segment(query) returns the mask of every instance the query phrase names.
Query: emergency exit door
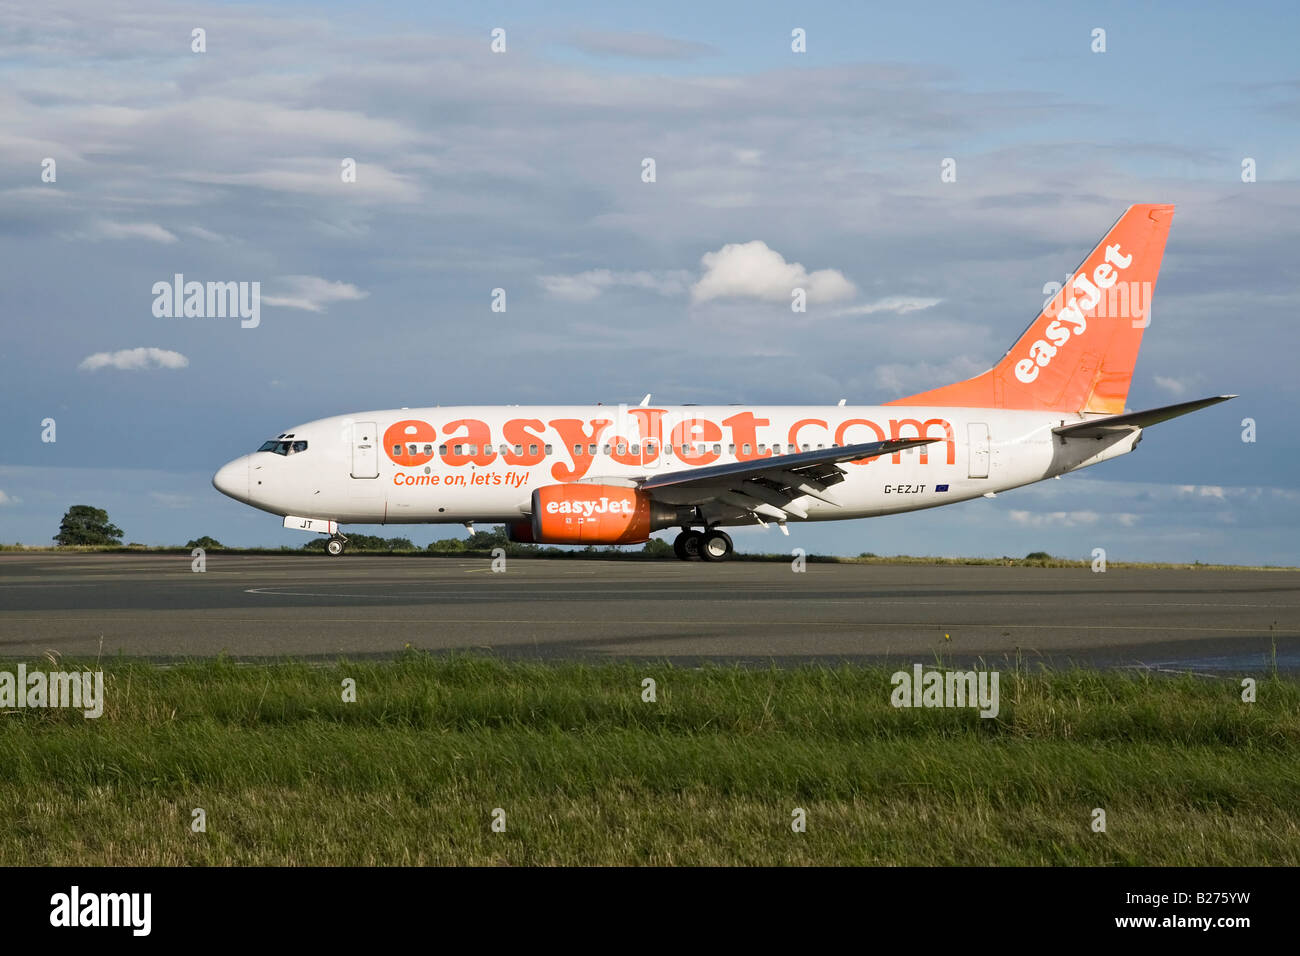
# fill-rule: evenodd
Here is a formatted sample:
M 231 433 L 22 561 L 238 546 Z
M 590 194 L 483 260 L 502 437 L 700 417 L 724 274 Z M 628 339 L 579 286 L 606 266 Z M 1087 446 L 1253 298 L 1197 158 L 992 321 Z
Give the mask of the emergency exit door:
M 351 475 L 355 478 L 378 478 L 378 440 L 376 422 L 354 422 L 352 426 L 352 462 Z
M 984 423 L 968 423 L 968 438 L 969 460 L 968 477 L 973 478 L 987 478 L 989 474 L 990 444 L 990 434 L 988 425 Z

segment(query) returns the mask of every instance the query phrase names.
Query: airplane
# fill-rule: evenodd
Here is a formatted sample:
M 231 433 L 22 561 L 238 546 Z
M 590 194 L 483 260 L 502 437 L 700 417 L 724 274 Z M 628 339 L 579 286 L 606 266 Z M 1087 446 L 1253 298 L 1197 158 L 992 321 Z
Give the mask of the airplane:
M 341 524 L 502 523 L 511 541 L 563 545 L 628 545 L 646 542 L 654 531 L 677 527 L 673 552 L 682 560 L 725 561 L 735 550 L 725 527 L 775 524 L 787 535 L 789 523 L 865 518 L 935 507 L 995 494 L 1078 470 L 1134 451 L 1147 427 L 1235 397 L 1226 394 L 1133 413 L 1125 405 L 1174 209 L 1172 205 L 1131 205 L 997 364 L 978 376 L 878 406 L 651 406 L 648 395 L 638 406 L 434 407 L 373 411 L 324 418 L 294 427 L 217 470 L 212 483 L 222 494 L 282 517 L 284 527 L 327 535 L 326 553 L 339 556 L 347 547 Z

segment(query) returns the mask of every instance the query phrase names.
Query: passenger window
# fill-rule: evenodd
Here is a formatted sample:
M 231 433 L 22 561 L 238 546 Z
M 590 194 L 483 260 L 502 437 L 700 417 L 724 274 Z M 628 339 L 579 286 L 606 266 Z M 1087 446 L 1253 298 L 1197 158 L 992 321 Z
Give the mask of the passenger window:
M 408 453 L 412 456 L 416 456 L 418 453 L 418 446 L 415 444 L 408 444 Z
M 589 444 L 588 449 L 589 455 L 593 456 L 597 455 L 598 448 L 598 444 Z
M 713 447 L 713 454 L 718 455 L 721 453 L 721 445 L 716 443 Z
M 742 453 L 748 456 L 751 452 L 751 445 L 748 443 L 744 443 L 742 447 Z
M 475 456 L 478 454 L 478 447 L 477 443 L 469 443 L 467 446 L 468 455 Z
M 603 453 L 608 456 L 611 452 L 611 447 L 608 443 L 603 446 Z
M 583 455 L 583 449 L 581 445 L 573 445 L 573 452 L 575 457 Z
M 806 443 L 802 445 L 802 451 L 807 453 L 810 449 L 810 445 Z
M 548 443 L 545 446 L 545 453 L 548 457 L 553 454 L 552 449 L 552 445 Z
M 464 446 L 461 444 L 457 444 L 453 446 L 454 454 L 460 456 L 463 452 Z
M 622 455 L 627 453 L 627 448 L 626 443 L 621 442 L 617 444 L 617 453 Z
M 631 454 L 636 455 L 640 455 L 640 449 L 639 444 L 634 444 L 630 446 L 630 450 Z
M 399 444 L 395 444 L 393 447 L 393 453 L 394 457 L 400 457 L 402 454 L 402 446 Z
M 509 446 L 503 444 L 499 446 L 499 454 L 503 456 L 507 455 L 509 450 Z
M 433 452 L 433 448 L 431 444 L 425 444 L 423 447 L 423 454 L 430 456 L 432 456 Z
M 529 444 L 529 456 L 538 454 L 538 446 L 535 444 Z
M 447 453 L 447 446 L 444 444 L 440 444 L 438 448 L 438 454 L 441 456 L 445 456 Z
M 514 447 L 514 454 L 518 456 L 523 454 L 523 449 L 521 444 L 515 444 Z
M 735 444 L 728 444 L 728 455 L 735 455 Z

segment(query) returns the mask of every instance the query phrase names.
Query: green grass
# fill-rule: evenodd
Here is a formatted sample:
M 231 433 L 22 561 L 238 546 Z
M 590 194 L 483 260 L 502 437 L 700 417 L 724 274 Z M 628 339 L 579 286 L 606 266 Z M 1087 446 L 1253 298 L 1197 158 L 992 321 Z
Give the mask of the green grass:
M 981 720 L 973 711 L 893 709 L 888 668 L 681 669 L 659 664 L 510 663 L 479 657 L 434 657 L 412 653 L 390 662 L 248 666 L 221 659 L 172 667 L 120 660 L 104 663 L 107 705 L 98 721 L 65 711 L 11 711 L 0 715 L 0 864 L 1060 864 L 1300 864 L 1300 681 L 1259 674 L 1258 703 L 1244 704 L 1236 679 L 1091 672 L 1001 673 L 1001 715 Z M 641 701 L 642 678 L 657 680 L 658 702 Z M 492 832 L 489 814 L 498 806 L 506 811 L 506 832 Z M 207 811 L 207 833 L 189 829 L 194 807 Z M 358 702 L 341 701 L 343 678 L 356 679 Z M 789 828 L 795 806 L 807 811 L 807 833 Z M 1089 827 L 1095 806 L 1107 811 L 1107 833 Z

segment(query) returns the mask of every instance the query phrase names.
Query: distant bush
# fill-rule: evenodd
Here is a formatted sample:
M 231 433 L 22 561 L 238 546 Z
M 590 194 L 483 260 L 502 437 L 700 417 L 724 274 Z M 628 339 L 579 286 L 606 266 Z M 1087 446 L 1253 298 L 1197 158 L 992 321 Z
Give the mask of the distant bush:
M 221 549 L 223 546 L 220 542 L 210 536 L 205 535 L 188 542 L 185 546 L 187 549 L 200 548 L 207 550 Z
M 359 534 L 348 534 L 347 539 L 347 548 L 356 551 L 412 551 L 417 550 L 411 540 L 405 537 L 385 538 L 379 536 Z M 325 548 L 327 539 L 323 537 L 318 537 L 306 543 L 301 549 L 305 551 L 321 551 Z
M 642 550 L 645 554 L 656 557 L 671 557 L 675 556 L 673 546 L 669 543 L 661 539 L 650 538 L 645 544 Z

